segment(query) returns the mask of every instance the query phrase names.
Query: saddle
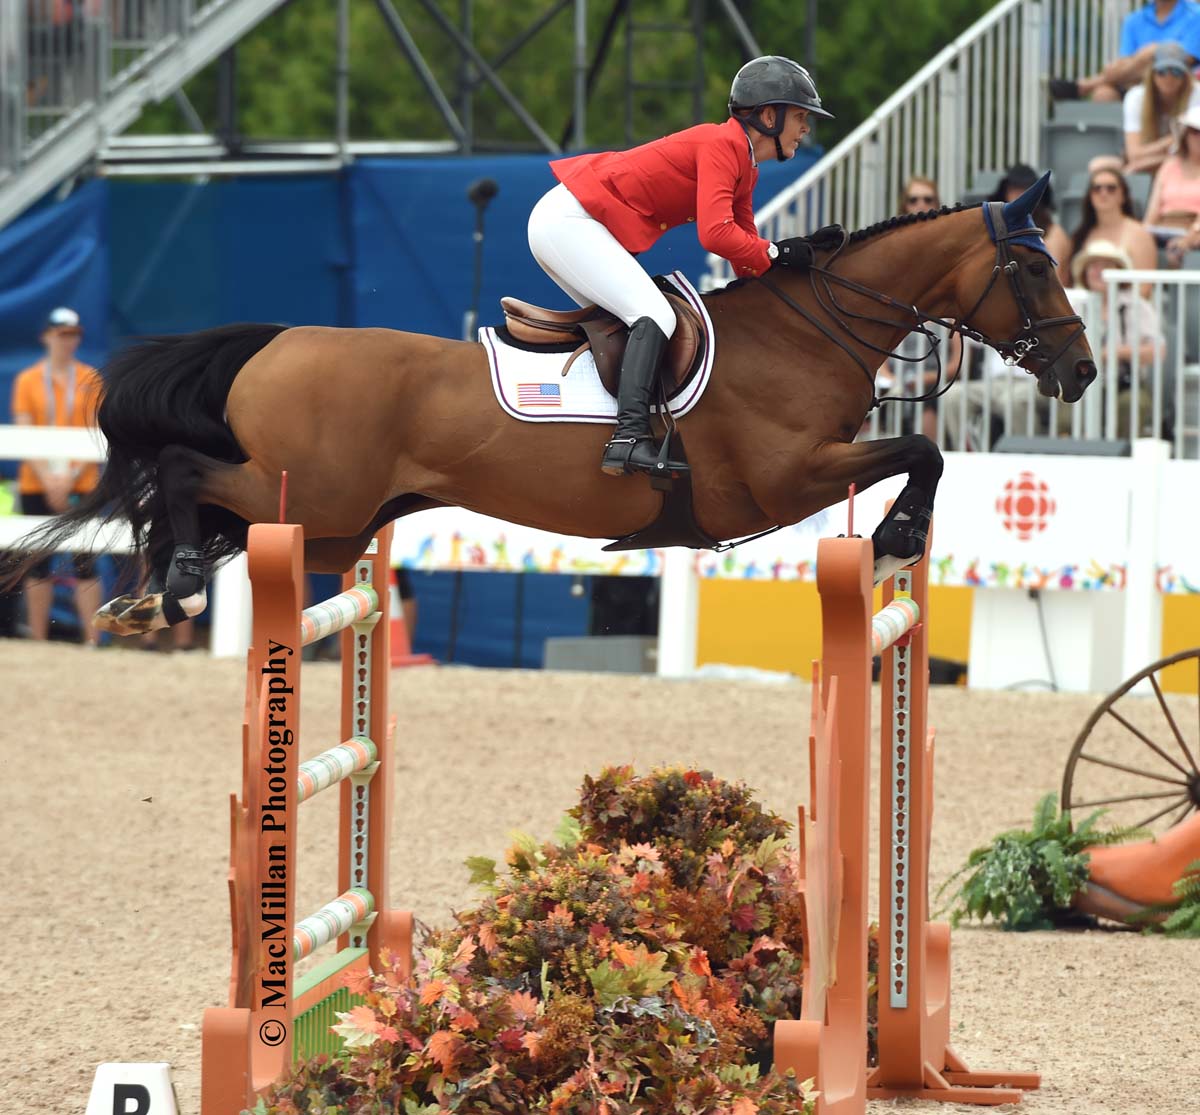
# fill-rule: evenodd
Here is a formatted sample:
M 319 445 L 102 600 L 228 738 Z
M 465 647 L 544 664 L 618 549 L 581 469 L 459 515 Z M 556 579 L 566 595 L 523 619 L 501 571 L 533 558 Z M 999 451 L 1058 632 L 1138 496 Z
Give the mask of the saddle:
M 557 348 L 572 352 L 561 373 L 565 376 L 577 358 L 590 349 L 603 387 L 613 397 L 617 396 L 621 364 L 628 337 L 628 327 L 607 310 L 594 305 L 571 311 L 550 310 L 510 297 L 500 299 L 505 316 L 505 330 L 520 346 Z M 676 326 L 660 365 L 659 376 L 668 398 L 683 386 L 703 355 L 704 331 L 701 319 L 684 298 L 665 288 L 664 293 L 676 316 Z

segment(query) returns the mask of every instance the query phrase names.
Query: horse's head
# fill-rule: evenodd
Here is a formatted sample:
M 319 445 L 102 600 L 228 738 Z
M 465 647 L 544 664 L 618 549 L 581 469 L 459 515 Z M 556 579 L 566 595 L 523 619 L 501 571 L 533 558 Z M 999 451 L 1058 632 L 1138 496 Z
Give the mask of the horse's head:
M 960 317 L 969 332 L 996 349 L 1009 362 L 1037 376 L 1040 394 L 1074 403 L 1098 374 L 1082 323 L 1068 301 L 1033 215 L 1049 183 L 1049 172 L 1020 197 L 1009 203 L 985 203 L 981 213 L 989 238 L 986 252 L 981 245 L 958 274 L 959 306 L 971 307 Z

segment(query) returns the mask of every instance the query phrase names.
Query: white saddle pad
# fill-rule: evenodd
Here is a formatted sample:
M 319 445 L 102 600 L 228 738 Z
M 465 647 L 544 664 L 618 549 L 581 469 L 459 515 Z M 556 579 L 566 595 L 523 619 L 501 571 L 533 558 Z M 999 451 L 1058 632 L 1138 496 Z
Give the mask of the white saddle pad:
M 602 386 L 590 350 L 576 359 L 565 376 L 562 372 L 570 353 L 529 351 L 506 344 L 493 327 L 479 329 L 479 339 L 488 354 L 492 382 L 498 403 L 505 412 L 522 421 L 557 422 L 616 423 L 617 402 Z M 709 381 L 714 358 L 714 336 L 710 318 L 698 292 L 679 271 L 666 276 L 698 314 L 703 324 L 706 342 L 702 364 L 689 384 L 669 402 L 670 412 L 677 418 L 687 414 L 700 399 Z

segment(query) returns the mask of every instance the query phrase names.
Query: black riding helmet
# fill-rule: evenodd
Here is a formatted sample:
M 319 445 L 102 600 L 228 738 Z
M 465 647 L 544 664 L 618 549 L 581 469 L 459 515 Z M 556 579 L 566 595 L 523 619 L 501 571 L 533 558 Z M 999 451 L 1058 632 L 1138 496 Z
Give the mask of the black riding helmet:
M 777 138 L 785 124 L 784 113 L 777 113 L 775 125 L 768 127 L 761 119 L 760 110 L 767 105 L 794 105 L 808 110 L 811 115 L 833 119 L 832 114 L 823 108 L 813 79 L 805 68 L 792 60 L 781 56 L 764 56 L 751 60 L 742 66 L 733 79 L 728 106 L 731 114 L 747 109 L 754 110 L 741 120 L 764 135 L 776 138 L 777 157 L 782 161 L 786 161 Z

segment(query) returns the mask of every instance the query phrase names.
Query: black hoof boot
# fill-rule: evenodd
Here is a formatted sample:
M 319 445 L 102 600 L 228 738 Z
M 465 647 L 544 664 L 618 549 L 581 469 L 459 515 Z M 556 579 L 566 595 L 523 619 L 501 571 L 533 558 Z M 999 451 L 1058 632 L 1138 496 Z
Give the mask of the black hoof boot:
M 162 597 L 162 612 L 169 625 L 181 623 L 202 611 L 206 605 L 206 579 L 202 551 L 184 546 L 176 546 L 167 570 L 165 588 Z
M 167 571 L 165 589 L 177 598 L 186 598 L 204 590 L 206 583 L 205 569 L 202 551 L 184 546 L 175 546 Z
M 874 580 L 877 585 L 892 576 L 898 570 L 915 564 L 925 553 L 931 516 L 930 500 L 921 489 L 909 484 L 905 488 L 885 518 L 877 528 L 872 537 L 874 553 Z

